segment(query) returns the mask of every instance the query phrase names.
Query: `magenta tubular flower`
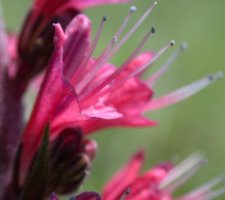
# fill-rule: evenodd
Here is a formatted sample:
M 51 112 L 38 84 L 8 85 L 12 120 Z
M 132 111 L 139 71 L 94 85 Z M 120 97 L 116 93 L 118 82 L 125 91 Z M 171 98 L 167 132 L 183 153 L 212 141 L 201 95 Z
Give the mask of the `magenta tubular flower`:
M 127 60 L 118 68 L 109 63 L 109 59 L 113 56 L 135 31 L 157 4 L 155 2 L 144 14 L 127 34 L 120 40 L 119 38 L 136 7 L 132 6 L 128 15 L 117 32 L 99 57 L 93 59 L 92 54 L 97 44 L 106 19 L 104 16 L 92 44 L 90 40 L 91 22 L 85 15 L 81 14 L 77 15 L 69 24 L 64 31 L 62 27 L 59 23 L 55 24 L 54 49 L 52 56 L 48 64 L 48 68 L 45 76 L 31 116 L 22 138 L 22 148 L 20 164 L 19 179 L 21 188 L 27 176 L 29 167 L 40 145 L 43 131 L 46 124 L 50 122 L 50 143 L 57 139 L 64 130 L 78 128 L 86 135 L 102 128 L 118 126 L 152 126 L 156 124 L 144 116 L 145 112 L 164 107 L 182 100 L 192 95 L 213 82 L 222 76 L 220 72 L 206 77 L 167 95 L 154 99 L 152 87 L 162 74 L 165 73 L 172 62 L 186 46 L 183 45 L 175 52 L 166 64 L 148 79 L 142 80 L 142 75 L 170 46 L 174 46 L 174 41 L 169 42 L 159 52 L 155 53 L 147 52 L 139 53 L 149 37 L 155 32 L 155 28 L 150 29 Z
M 77 15 L 82 12 L 82 10 L 92 6 L 103 4 L 128 2 L 128 0 L 66 0 L 55 0 L 51 1 L 45 0 L 35 0 L 35 1 L 25 21 L 18 40 L 18 59 L 19 59 L 17 71 L 15 75 L 15 83 L 18 89 L 18 95 L 22 95 L 25 90 L 30 79 L 39 73 L 46 67 L 53 50 L 53 43 L 54 29 L 52 25 L 54 23 L 60 23 L 64 30 L 72 19 Z
M 225 193 L 225 188 L 214 190 L 213 192 L 212 188 L 216 186 L 225 181 L 225 176 L 220 176 L 216 178 L 197 189 L 187 194 L 180 197 L 174 197 L 173 193 L 177 188 L 183 184 L 199 170 L 206 162 L 202 156 L 198 154 L 194 154 L 178 165 L 174 167 L 169 163 L 163 163 L 156 166 L 149 170 L 143 174 L 140 173 L 140 170 L 143 164 L 144 156 L 143 151 L 139 151 L 141 152 L 136 153 L 127 165 L 121 170 L 108 182 L 103 190 L 102 199 L 105 200 L 118 200 L 122 199 L 131 200 L 172 200 L 176 199 L 183 200 L 211 200 L 215 199 Z
M 60 1 L 41 1 L 35 1 L 18 38 L 12 34 L 6 34 L 2 18 L 0 18 L 0 55 L 1 59 L 0 64 L 0 80 L 1 84 L 0 91 L 1 95 L 0 100 L 1 104 L 0 115 L 1 120 L 0 141 L 0 152 L 5 152 L 0 154 L 0 199 L 4 193 L 12 175 L 12 166 L 14 162 L 13 160 L 21 135 L 20 135 L 23 124 L 22 122 L 23 118 L 23 111 L 21 99 L 30 80 L 46 67 L 53 50 L 53 44 L 54 28 L 51 23 L 59 22 L 64 29 L 75 15 L 80 13 L 82 9 L 101 4 L 126 2 L 122 0 L 116 1 L 104 0 L 106 1 Z M 83 144 L 86 140 L 81 140 L 82 142 L 78 146 Z M 77 126 L 69 127 L 77 129 Z M 33 151 L 37 153 L 37 149 Z

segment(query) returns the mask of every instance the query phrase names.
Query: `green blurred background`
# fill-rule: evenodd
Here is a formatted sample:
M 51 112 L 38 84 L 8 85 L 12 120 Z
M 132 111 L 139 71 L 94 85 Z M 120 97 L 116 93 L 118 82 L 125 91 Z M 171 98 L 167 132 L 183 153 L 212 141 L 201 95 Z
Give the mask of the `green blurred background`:
M 161 110 L 148 113 L 149 118 L 159 121 L 159 125 L 155 127 L 139 129 L 117 128 L 102 131 L 91 136 L 98 141 L 99 149 L 97 157 L 92 168 L 92 173 L 87 179 L 81 190 L 95 190 L 99 191 L 108 178 L 127 161 L 130 156 L 138 149 L 145 148 L 147 152 L 147 158 L 145 169 L 161 161 L 168 160 L 172 160 L 178 162 L 192 153 L 198 151 L 203 152 L 208 159 L 209 164 L 205 167 L 193 178 L 188 183 L 181 187 L 180 192 L 189 190 L 225 171 L 225 92 L 224 88 L 225 84 L 224 78 L 191 98 L 183 102 Z M 129 54 L 146 31 L 153 25 L 157 28 L 157 32 L 146 45 L 144 49 L 157 50 L 172 39 L 176 39 L 177 47 L 183 40 L 189 43 L 189 49 L 179 57 L 171 69 L 160 81 L 156 87 L 156 95 L 160 95 L 173 90 L 191 82 L 203 76 L 221 70 L 225 72 L 225 0 L 219 0 L 213 1 L 209 0 L 169 0 L 160 2 L 151 15 L 136 33 L 114 58 L 112 62 L 119 65 Z M 86 13 L 92 19 L 93 25 L 95 31 L 103 15 L 108 16 L 108 20 L 98 48 L 97 53 L 101 51 L 106 43 L 111 38 L 128 11 L 129 5 L 125 4 L 123 5 L 114 5 L 104 6 L 97 8 L 88 9 Z M 4 10 L 7 26 L 11 30 L 18 31 L 24 17 L 32 0 L 22 0 L 18 1 L 10 0 L 3 0 Z M 131 24 L 138 18 L 153 1 L 145 0 L 137 0 L 132 3 L 137 6 L 138 12 L 135 13 Z M 155 65 L 153 71 L 165 61 L 171 51 L 164 57 Z

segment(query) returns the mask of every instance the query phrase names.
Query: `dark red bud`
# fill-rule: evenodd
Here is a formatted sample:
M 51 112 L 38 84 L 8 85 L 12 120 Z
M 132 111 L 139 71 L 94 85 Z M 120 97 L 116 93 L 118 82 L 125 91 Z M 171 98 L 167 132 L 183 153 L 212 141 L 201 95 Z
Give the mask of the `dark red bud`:
M 73 199 L 80 200 L 101 200 L 101 198 L 99 194 L 94 192 L 84 192 L 80 194 Z
M 67 128 L 60 132 L 56 139 L 52 143 L 50 161 L 50 167 L 48 185 L 48 193 L 54 191 L 59 194 L 65 194 L 77 190 L 82 183 L 85 177 L 89 171 L 90 165 L 91 164 L 89 155 L 85 153 L 84 146 L 83 134 L 80 128 Z
M 42 71 L 47 65 L 54 48 L 53 44 L 54 30 L 53 23 L 60 23 L 64 30 L 66 27 L 75 16 L 81 12 L 73 9 L 74 10 L 66 10 L 59 15 L 55 16 L 47 17 L 43 15 L 39 15 L 38 17 L 32 17 L 34 13 L 33 9 L 27 17 L 22 30 L 20 34 L 18 45 L 18 49 L 19 63 L 18 70 L 15 79 L 16 84 L 18 88 L 18 93 L 23 93 L 26 88 L 28 83 L 31 79 Z

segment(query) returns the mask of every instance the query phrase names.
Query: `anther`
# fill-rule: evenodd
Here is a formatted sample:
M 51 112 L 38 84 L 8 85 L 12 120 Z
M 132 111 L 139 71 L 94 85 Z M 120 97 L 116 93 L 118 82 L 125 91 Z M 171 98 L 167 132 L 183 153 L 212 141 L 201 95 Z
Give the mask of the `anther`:
M 115 35 L 118 39 L 119 38 L 121 34 L 122 34 L 126 27 L 128 23 L 129 22 L 132 15 L 137 9 L 136 6 L 131 6 L 128 14 L 125 18 L 123 22 Z
M 224 73 L 221 71 L 219 71 L 214 74 L 208 76 L 208 80 L 212 82 L 213 82 L 224 77 Z
M 175 46 L 175 40 L 172 40 L 170 43 L 171 46 Z
M 188 43 L 186 42 L 182 42 L 181 46 L 180 44 L 180 49 L 183 50 L 187 49 L 188 47 Z
M 107 17 L 105 16 L 103 16 L 99 26 L 97 30 L 96 34 L 90 47 L 83 61 L 80 66 L 79 66 L 77 70 L 79 70 L 75 73 L 79 74 L 82 70 L 85 65 L 87 65 L 87 64 L 91 57 L 97 45 L 103 30 L 105 22 L 107 21 Z M 81 75 L 80 77 L 82 77 Z
M 154 3 L 141 17 L 134 25 L 130 30 L 121 40 L 113 49 L 108 56 L 108 59 L 110 59 L 123 45 L 133 34 L 143 22 L 153 10 L 155 8 L 156 4 Z
M 155 27 L 152 27 L 151 29 L 151 33 L 153 33 L 153 35 L 156 31 Z
M 77 87 L 78 92 L 82 90 L 89 81 L 93 78 L 96 73 L 97 70 L 101 68 L 108 59 L 110 59 L 111 52 L 114 45 L 117 43 L 120 36 L 123 32 L 127 25 L 132 15 L 136 9 L 136 7 L 135 6 L 131 6 L 128 14 L 125 18 L 118 30 L 112 38 L 110 42 L 108 43 L 106 47 L 98 58 L 96 63 L 92 67 L 92 72 L 88 79 L 87 79 L 82 83 L 80 83 L 78 89 Z M 105 18 L 106 17 L 103 17 L 103 22 Z M 85 63 L 87 63 L 86 61 Z
M 98 61 L 93 64 L 91 72 L 88 74 L 87 78 L 79 83 L 76 88 L 78 93 L 82 93 L 82 92 L 92 79 L 95 75 L 98 70 L 105 64 L 105 62 L 109 60 L 121 47 L 130 37 L 138 28 L 151 12 L 154 8 L 156 4 L 153 4 L 142 16 L 131 29 L 116 46 L 115 44 L 119 37 L 124 30 L 132 14 L 132 12 L 130 11 L 117 32 L 114 36 L 111 41 L 106 47 L 104 51 L 102 53 L 97 59 L 97 60 Z
M 134 12 L 137 11 L 137 7 L 135 6 L 131 6 L 130 8 L 130 12 Z

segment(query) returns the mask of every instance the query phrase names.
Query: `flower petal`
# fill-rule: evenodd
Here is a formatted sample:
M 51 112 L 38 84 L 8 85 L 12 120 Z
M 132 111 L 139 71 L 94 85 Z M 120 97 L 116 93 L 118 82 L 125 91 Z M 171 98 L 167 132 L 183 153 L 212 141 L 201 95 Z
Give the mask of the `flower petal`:
M 110 106 L 101 106 L 100 108 L 90 107 L 89 108 L 84 110 L 83 112 L 82 110 L 82 115 L 84 115 L 93 118 L 91 117 L 95 118 L 108 119 L 110 120 L 111 119 L 116 119 L 121 118 L 124 116 L 120 113 L 114 108 Z
M 130 74 L 137 70 L 137 69 L 141 67 L 147 63 L 149 63 L 152 58 L 153 58 L 154 54 L 153 52 L 142 52 L 142 53 L 130 62 L 129 65 L 128 64 L 122 72 L 121 75 L 119 75 L 120 78 L 125 77 L 126 77 Z
M 41 10 L 46 14 L 50 14 L 64 12 L 62 11 L 74 9 L 75 10 L 81 10 L 90 7 L 97 6 L 103 4 L 112 4 L 129 2 L 131 0 L 52 0 L 50 5 L 47 0 L 36 0 L 35 4 L 34 4 L 37 9 Z
M 62 72 L 63 63 L 62 61 L 64 37 L 65 37 L 64 33 L 59 24 L 55 25 L 56 32 L 55 35 L 55 49 L 53 55 L 49 64 L 49 69 L 46 74 L 45 78 L 42 85 L 36 102 L 30 119 L 23 135 L 23 144 L 24 144 L 22 152 L 21 170 L 23 171 L 22 176 L 22 183 L 25 177 L 25 173 L 28 168 L 30 162 L 40 143 L 42 137 L 42 133 L 45 126 L 48 123 L 54 118 L 56 114 L 60 113 L 64 109 L 72 104 L 73 106 L 73 111 L 75 114 L 80 113 L 79 106 L 77 99 L 76 94 L 71 86 L 64 78 Z M 49 136 L 52 137 L 52 135 Z
M 90 134 L 98 130 L 107 128 L 116 127 L 144 127 L 155 126 L 157 123 L 154 121 L 152 121 L 144 117 L 139 115 L 134 115 L 136 116 L 125 116 L 121 118 L 117 119 L 110 120 L 96 119 L 90 119 L 86 121 L 81 123 L 82 129 L 83 129 L 85 134 Z
M 131 1 L 132 0 L 74 0 L 70 2 L 72 3 L 70 4 L 74 4 L 78 9 L 84 9 L 90 7 L 96 6 L 104 4 L 109 4 L 124 3 Z
M 142 108 L 146 103 L 150 101 L 150 100 L 153 95 L 153 91 L 146 85 L 141 81 L 135 78 L 133 78 L 128 80 L 123 84 L 117 87 L 114 87 L 112 92 L 109 93 L 109 96 L 107 100 L 107 104 L 111 104 L 112 105 L 123 113 L 133 115 L 142 113 Z
M 66 39 L 64 45 L 64 53 L 63 58 L 64 66 L 63 71 L 65 75 L 70 81 L 73 75 L 75 80 L 77 78 L 77 74 L 75 73 L 77 69 L 81 64 L 90 45 L 90 41 L 91 23 L 88 17 L 82 14 L 80 14 L 75 17 L 74 18 L 67 27 L 65 31 Z
M 123 194 L 129 187 L 132 183 L 138 176 L 140 172 L 140 168 L 142 167 L 144 160 L 144 152 L 142 151 L 138 151 L 140 152 L 137 152 L 126 166 L 113 177 L 105 187 L 103 190 L 103 200 L 111 200 L 120 199 L 120 198 Z

